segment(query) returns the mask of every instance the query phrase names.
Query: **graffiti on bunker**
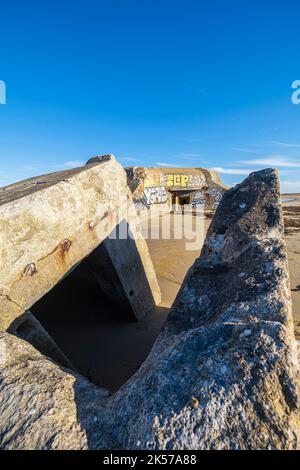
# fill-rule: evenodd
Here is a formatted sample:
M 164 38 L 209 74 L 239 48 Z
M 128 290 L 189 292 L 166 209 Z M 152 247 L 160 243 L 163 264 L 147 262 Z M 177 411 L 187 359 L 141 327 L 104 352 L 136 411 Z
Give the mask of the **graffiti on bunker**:
M 141 197 L 136 199 L 135 200 L 136 205 L 149 207 L 154 204 L 166 204 L 168 200 L 168 194 L 165 187 L 163 186 L 156 186 L 154 187 L 148 187 L 144 188 L 143 193 Z
M 206 185 L 206 180 L 203 175 L 191 174 L 167 174 L 165 175 L 160 175 L 160 182 L 166 186 L 171 189 L 177 189 L 200 188 Z
M 209 193 L 211 197 L 211 205 L 212 209 L 216 209 L 218 206 L 221 200 L 222 196 L 222 194 L 220 190 L 216 188 L 211 188 L 209 191 Z
M 191 205 L 193 208 L 204 207 L 205 203 L 205 193 L 201 191 L 198 191 L 193 194 L 193 198 L 191 204 Z

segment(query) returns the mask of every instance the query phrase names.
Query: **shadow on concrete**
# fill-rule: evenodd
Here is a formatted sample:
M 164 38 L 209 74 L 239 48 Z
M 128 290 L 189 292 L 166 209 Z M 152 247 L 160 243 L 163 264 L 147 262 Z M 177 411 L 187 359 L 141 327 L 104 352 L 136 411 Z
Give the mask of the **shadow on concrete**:
M 170 309 L 156 307 L 142 319 L 137 321 L 132 312 L 129 304 L 121 293 L 119 284 L 115 290 L 117 302 L 113 302 L 113 290 L 109 291 L 106 286 L 103 291 L 99 286 L 99 282 L 94 275 L 89 258 L 95 263 L 95 257 L 101 256 L 103 246 L 97 248 L 59 283 L 31 308 L 31 312 L 39 321 L 79 372 L 95 384 L 108 390 L 114 392 L 136 372 L 149 353 L 155 340 L 160 332 Z M 141 263 L 140 256 L 132 239 L 126 240 L 111 240 L 111 244 L 116 243 L 120 244 L 131 243 L 132 257 L 135 264 Z M 148 283 L 144 273 L 144 277 L 140 282 Z

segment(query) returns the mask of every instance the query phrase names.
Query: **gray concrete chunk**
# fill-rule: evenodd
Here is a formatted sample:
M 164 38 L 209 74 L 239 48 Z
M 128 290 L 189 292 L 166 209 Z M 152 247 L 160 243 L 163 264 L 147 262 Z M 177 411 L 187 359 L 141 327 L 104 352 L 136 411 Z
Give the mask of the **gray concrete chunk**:
M 124 253 L 118 257 L 113 254 L 114 246 L 118 244 L 118 240 L 112 240 L 110 251 L 112 254 L 110 258 L 118 275 L 116 281 L 121 283 L 125 293 L 132 292 L 132 282 L 136 283 L 135 295 L 127 297 L 134 314 L 139 318 L 160 302 L 160 291 L 146 242 L 136 231 L 139 221 L 135 212 L 127 182 L 126 173 L 112 155 L 104 161 L 78 168 L 73 170 L 46 175 L 21 182 L 0 190 L 0 310 L 0 329 L 4 330 L 17 325 L 23 314 L 83 259 L 99 246 L 122 220 L 126 220 L 135 238 L 124 242 Z M 132 271 L 129 279 L 126 273 L 126 265 L 130 257 L 130 250 L 136 253 L 137 269 Z M 145 280 L 145 286 L 139 286 Z M 132 205 L 132 210 L 127 212 Z

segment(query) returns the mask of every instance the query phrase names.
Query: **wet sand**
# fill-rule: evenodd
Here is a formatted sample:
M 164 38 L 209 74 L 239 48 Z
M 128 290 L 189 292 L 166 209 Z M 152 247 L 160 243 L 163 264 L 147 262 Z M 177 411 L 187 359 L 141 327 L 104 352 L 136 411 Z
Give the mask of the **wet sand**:
M 281 199 L 282 197 L 282 205 L 283 207 L 294 206 L 299 206 L 300 204 L 300 195 L 296 193 L 292 193 L 290 194 L 282 194 Z

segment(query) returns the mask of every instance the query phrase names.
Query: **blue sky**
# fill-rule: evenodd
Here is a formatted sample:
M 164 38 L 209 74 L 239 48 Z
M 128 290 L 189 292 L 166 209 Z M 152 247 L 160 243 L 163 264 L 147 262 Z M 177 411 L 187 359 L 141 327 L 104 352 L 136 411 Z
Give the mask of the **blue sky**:
M 20 179 L 81 164 L 94 155 L 113 152 L 124 166 L 202 166 L 219 170 L 225 183 L 231 185 L 242 180 L 250 171 L 267 167 L 277 167 L 281 170 L 282 191 L 300 193 L 300 105 L 293 105 L 291 83 L 299 78 L 300 6 L 299 1 L 235 0 L 147 0 L 73 1 L 17 2 L 12 0 L 1 4 L 1 43 L 0 80 L 6 81 L 7 103 L 0 106 L 0 186 L 5 185 Z

